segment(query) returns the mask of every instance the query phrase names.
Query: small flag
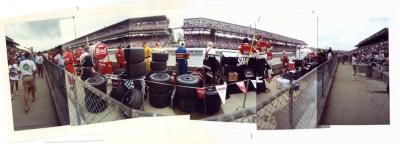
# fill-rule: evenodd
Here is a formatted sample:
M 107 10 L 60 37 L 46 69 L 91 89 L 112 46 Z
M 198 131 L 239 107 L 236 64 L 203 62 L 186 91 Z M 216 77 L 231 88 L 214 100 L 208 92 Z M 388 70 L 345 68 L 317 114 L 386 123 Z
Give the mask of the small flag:
M 226 96 L 227 86 L 226 84 L 222 85 L 218 85 L 217 84 L 216 89 L 220 97 L 223 104 L 225 103 Z
M 258 84 L 255 84 L 259 81 L 257 80 L 251 80 L 252 83 L 255 89 L 256 88 L 257 90 L 257 86 L 256 85 Z
M 247 92 L 244 81 L 239 81 L 241 82 L 236 82 L 236 84 L 244 94 L 245 93 Z

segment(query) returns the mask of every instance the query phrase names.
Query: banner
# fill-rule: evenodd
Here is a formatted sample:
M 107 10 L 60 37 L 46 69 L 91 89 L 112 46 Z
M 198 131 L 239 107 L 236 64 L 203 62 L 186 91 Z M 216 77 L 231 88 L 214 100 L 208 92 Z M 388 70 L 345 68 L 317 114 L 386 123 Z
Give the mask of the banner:
M 226 94 L 227 89 L 227 85 L 225 84 L 223 85 L 218 85 L 217 84 L 216 89 L 220 97 L 223 104 L 225 104 Z
M 201 100 L 204 99 L 205 95 L 205 88 L 204 87 L 202 88 L 196 88 L 198 100 L 199 99 Z
M 251 80 L 252 83 L 255 89 L 257 89 L 257 84 L 256 83 L 260 81 L 256 80 Z
M 94 53 L 94 58 L 98 60 L 100 60 L 106 58 L 108 54 L 107 49 L 105 44 L 101 43 L 100 43 L 96 45 L 94 51 L 95 55 Z
M 244 81 L 239 81 L 241 82 L 236 82 L 236 84 L 244 94 L 245 93 L 247 92 Z

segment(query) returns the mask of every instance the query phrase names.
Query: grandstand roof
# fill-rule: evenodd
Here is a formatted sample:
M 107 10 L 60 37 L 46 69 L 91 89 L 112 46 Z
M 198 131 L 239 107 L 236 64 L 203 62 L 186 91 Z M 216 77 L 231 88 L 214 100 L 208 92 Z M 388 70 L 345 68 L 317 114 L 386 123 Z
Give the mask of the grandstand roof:
M 6 37 L 6 43 L 13 44 L 17 46 L 18 46 L 20 45 L 11 38 L 7 36 Z
M 372 35 L 358 43 L 355 47 L 359 47 L 362 46 L 376 43 L 382 41 L 388 41 L 388 34 L 389 32 L 387 27 L 386 27 Z
M 125 25 L 127 26 L 123 28 L 125 29 L 118 29 L 122 31 L 121 33 L 130 31 L 129 26 L 131 24 L 139 23 L 143 22 L 160 21 L 168 21 L 167 17 L 165 15 L 161 15 L 159 16 L 154 16 L 144 17 L 132 18 L 126 19 L 122 21 L 116 23 L 103 28 L 90 33 L 75 39 L 68 42 L 64 43 L 64 45 L 71 44 L 77 41 L 87 40 L 86 39 L 86 37 L 92 38 L 91 36 L 98 34 L 96 33 L 109 32 L 113 30 L 113 28 L 120 26 Z M 143 30 L 144 33 L 148 33 L 155 30 Z M 106 35 L 103 37 L 108 37 L 111 35 Z M 138 33 L 137 31 L 133 33 Z M 156 32 L 158 32 L 157 30 Z M 91 38 L 90 40 L 92 40 Z
M 264 33 L 265 37 L 266 35 L 267 39 L 270 39 L 277 40 L 285 42 L 290 43 L 301 45 L 308 45 L 304 42 L 305 41 L 299 40 L 281 35 L 270 32 L 268 32 L 263 30 L 257 29 L 257 33 Z M 210 19 L 208 18 L 199 17 L 197 18 L 190 18 L 184 19 L 184 21 L 199 20 L 205 20 L 212 21 L 216 22 L 230 25 L 238 27 L 243 29 L 247 29 L 247 33 L 240 33 L 243 34 L 249 34 L 253 33 L 254 29 L 249 28 L 249 27 L 236 24 L 229 23 L 217 20 Z M 185 24 L 182 28 L 184 29 L 193 28 L 195 27 L 185 26 Z M 235 31 L 230 31 L 229 32 L 235 33 L 239 33 L 241 32 Z M 207 28 L 209 27 L 204 27 Z M 222 31 L 224 31 L 223 29 Z

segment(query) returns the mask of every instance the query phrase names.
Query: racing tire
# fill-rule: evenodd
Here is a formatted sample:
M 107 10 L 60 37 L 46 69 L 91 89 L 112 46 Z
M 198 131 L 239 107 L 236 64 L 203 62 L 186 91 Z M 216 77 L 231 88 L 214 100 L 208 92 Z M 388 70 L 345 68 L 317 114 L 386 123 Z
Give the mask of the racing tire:
M 161 94 L 169 92 L 172 88 L 173 89 L 172 85 L 164 85 L 167 84 L 171 84 L 172 80 L 170 75 L 166 73 L 154 73 L 149 76 L 150 82 L 149 80 L 148 84 L 150 91 L 156 91 Z
M 161 62 L 155 61 L 151 61 L 150 66 L 150 70 L 155 71 L 163 71 L 163 70 L 167 69 L 167 62 Z
M 169 54 L 167 53 L 154 52 L 153 54 L 152 52 L 152 61 L 163 62 L 169 61 L 168 60 L 168 58 Z
M 162 108 L 166 107 L 170 105 L 171 101 L 172 90 L 169 90 L 169 92 L 163 93 L 159 93 L 156 91 L 149 91 L 149 99 L 150 105 L 151 105 L 156 108 Z
M 130 89 L 128 94 L 123 97 L 121 103 L 131 108 L 132 109 L 141 110 L 143 105 L 143 96 L 142 92 L 137 89 L 133 88 L 134 89 Z
M 84 89 L 85 95 L 85 105 L 87 109 L 90 113 L 99 113 L 104 111 L 107 107 L 107 102 L 88 89 L 86 88 Z M 94 76 L 94 77 L 87 79 L 85 82 L 104 93 L 106 93 L 107 87 L 106 82 L 107 82 L 106 78 L 105 78 L 101 76 Z
M 215 88 L 216 87 L 207 87 L 205 92 L 205 96 L 203 100 L 199 101 L 198 105 L 199 111 L 200 113 L 208 115 L 213 115 L 219 112 L 221 107 L 222 102 L 218 93 Z
M 143 61 L 144 61 L 145 56 L 144 55 L 144 49 L 142 48 L 127 48 L 125 49 L 124 50 L 124 57 L 127 65 L 128 64 L 132 64 L 139 63 Z
M 136 79 L 141 77 L 145 75 L 146 73 L 146 67 L 144 62 L 142 61 L 143 62 L 132 64 L 126 64 L 126 74 L 128 79 Z

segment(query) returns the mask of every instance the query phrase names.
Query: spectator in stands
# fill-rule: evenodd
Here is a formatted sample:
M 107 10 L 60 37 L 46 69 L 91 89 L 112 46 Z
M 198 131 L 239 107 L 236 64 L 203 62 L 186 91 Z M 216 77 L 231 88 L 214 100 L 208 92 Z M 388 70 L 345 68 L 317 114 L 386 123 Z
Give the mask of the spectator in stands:
M 38 73 L 39 77 L 42 77 L 43 79 L 43 64 L 44 58 L 43 60 L 42 52 L 38 52 L 38 56 L 37 54 L 35 61 L 37 65 Z
M 352 56 L 351 61 L 352 59 L 352 69 L 353 67 L 352 79 L 354 82 L 356 74 L 357 70 L 356 68 L 357 66 L 357 57 L 356 59 L 357 54 L 355 53 L 353 53 Z
M 9 76 L 10 82 L 11 94 L 11 98 L 14 99 L 17 95 L 18 97 L 18 83 L 19 79 L 18 66 L 18 61 L 17 63 L 14 59 L 10 58 L 8 61 Z M 14 87 L 14 85 L 16 90 L 14 94 Z
M 20 64 L 18 68 L 18 70 L 21 74 L 23 84 L 24 88 L 24 95 L 25 111 L 26 113 L 29 112 L 29 108 L 28 99 L 29 92 L 31 92 L 33 98 L 32 102 L 34 102 L 36 99 L 35 95 L 36 87 L 35 77 L 36 71 L 37 70 L 36 67 L 35 63 L 31 60 L 31 55 L 28 51 L 27 53 L 26 51 L 25 56 L 26 59 L 20 62 Z

